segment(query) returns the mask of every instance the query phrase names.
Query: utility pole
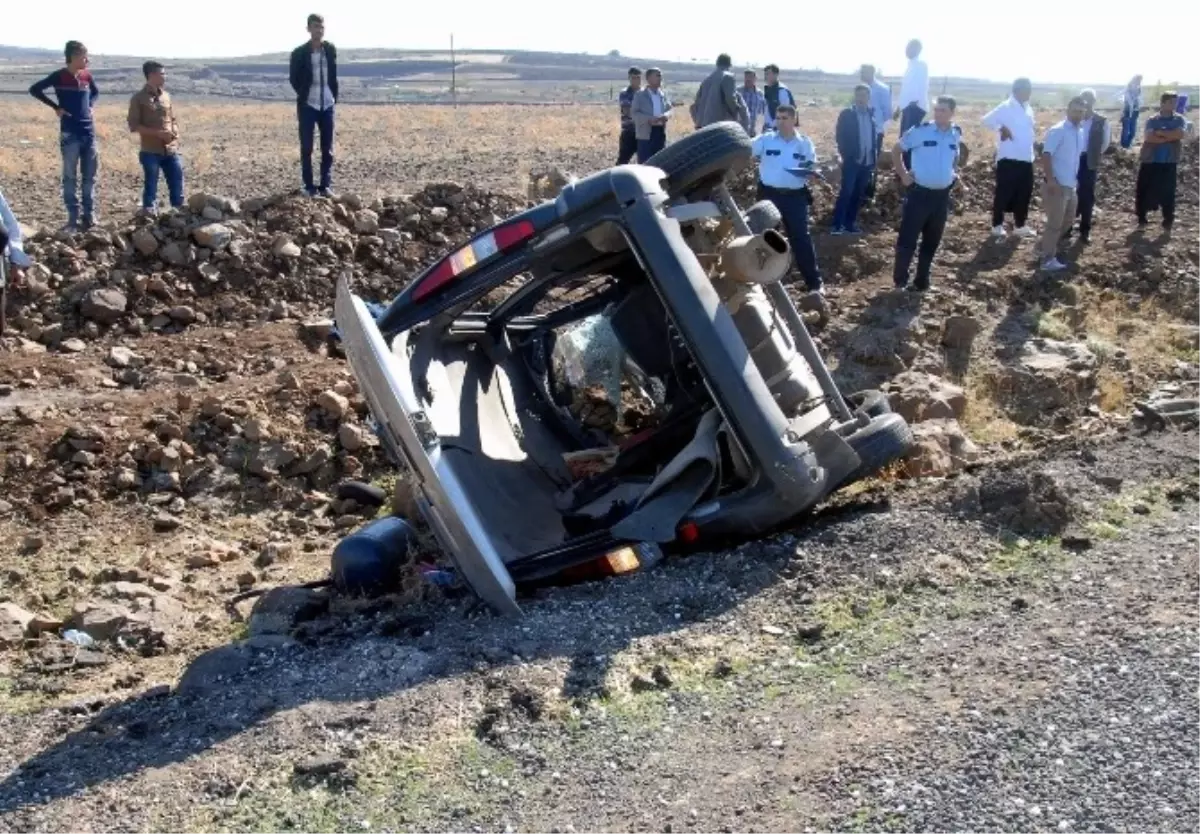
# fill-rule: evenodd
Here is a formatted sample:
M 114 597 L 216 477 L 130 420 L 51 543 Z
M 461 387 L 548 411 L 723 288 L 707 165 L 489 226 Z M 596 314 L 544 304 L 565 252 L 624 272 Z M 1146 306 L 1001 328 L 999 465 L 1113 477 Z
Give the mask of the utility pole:
M 456 72 L 456 60 L 454 40 L 454 36 L 452 32 L 450 35 L 451 68 L 452 80 L 451 89 L 453 105 L 456 110 L 457 107 Z

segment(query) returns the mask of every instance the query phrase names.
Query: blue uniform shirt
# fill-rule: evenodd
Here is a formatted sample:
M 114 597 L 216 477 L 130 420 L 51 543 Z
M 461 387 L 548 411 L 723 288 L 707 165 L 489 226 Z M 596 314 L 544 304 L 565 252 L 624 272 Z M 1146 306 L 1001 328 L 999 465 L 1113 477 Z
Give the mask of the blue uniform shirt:
M 790 141 L 774 131 L 767 131 L 753 140 L 752 153 L 759 161 L 759 175 L 761 183 L 766 186 L 782 189 L 799 189 L 807 186 L 808 177 L 788 172 L 786 168 L 807 167 L 814 165 L 817 161 L 817 155 L 812 140 L 797 132 Z
M 956 177 L 955 167 L 959 154 L 961 129 L 953 123 L 944 132 L 932 122 L 926 122 L 909 129 L 900 139 L 901 148 L 911 152 L 910 171 L 917 184 L 925 188 L 938 190 L 951 187 Z

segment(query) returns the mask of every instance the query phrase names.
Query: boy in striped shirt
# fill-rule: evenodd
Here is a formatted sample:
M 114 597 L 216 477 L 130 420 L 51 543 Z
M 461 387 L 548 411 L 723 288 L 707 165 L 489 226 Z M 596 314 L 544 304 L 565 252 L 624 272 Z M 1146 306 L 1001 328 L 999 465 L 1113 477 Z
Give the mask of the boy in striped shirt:
M 30 94 L 54 110 L 60 121 L 60 147 L 63 163 L 63 198 L 69 218 L 64 230 L 72 233 L 95 225 L 94 192 L 98 160 L 92 109 L 100 93 L 88 68 L 89 61 L 87 49 L 80 41 L 67 41 L 64 50 L 66 65 L 30 87 Z M 79 210 L 78 181 L 82 178 L 82 217 Z M 54 91 L 57 101 L 52 100 L 45 94 L 50 88 Z

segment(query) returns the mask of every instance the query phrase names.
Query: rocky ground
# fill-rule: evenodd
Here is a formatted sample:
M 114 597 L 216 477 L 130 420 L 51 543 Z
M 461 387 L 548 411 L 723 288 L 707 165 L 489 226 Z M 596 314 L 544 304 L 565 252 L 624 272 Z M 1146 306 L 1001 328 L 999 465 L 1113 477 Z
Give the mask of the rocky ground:
M 395 478 L 369 430 L 352 375 L 327 342 L 333 282 L 347 270 L 364 296 L 385 300 L 436 254 L 525 205 L 526 197 L 451 183 L 427 184 L 393 196 L 348 193 L 335 201 L 195 193 L 185 212 L 153 221 L 116 219 L 76 239 L 34 230 L 28 289 L 12 293 L 0 371 L 0 727 L 10 742 L 0 754 L 0 816 L 6 829 L 506 829 L 770 830 L 803 828 L 916 829 L 1186 830 L 1197 827 L 1197 438 L 1193 430 L 1132 419 L 1135 401 L 1197 396 L 1197 156 L 1193 141 L 1182 169 L 1180 218 L 1172 238 L 1134 231 L 1129 208 L 1135 164 L 1121 154 L 1106 159 L 1094 242 L 1071 248 L 1072 271 L 1055 281 L 1036 276 L 1029 243 L 987 241 L 990 174 L 982 152 L 969 165 L 928 296 L 888 292 L 898 193 L 885 179 L 859 240 L 816 235 L 829 287 L 828 310 L 807 315 L 839 381 L 851 388 L 883 387 L 920 440 L 904 467 L 835 501 L 807 526 L 732 550 L 668 563 L 649 575 L 538 593 L 525 620 L 508 624 L 414 579 L 405 594 L 367 603 L 292 587 L 231 609 L 237 591 L 321 578 L 336 540 L 377 512 L 336 496 L 339 482 Z M 2 183 L 14 205 L 39 199 Z M 833 199 L 819 196 L 816 223 L 826 222 Z

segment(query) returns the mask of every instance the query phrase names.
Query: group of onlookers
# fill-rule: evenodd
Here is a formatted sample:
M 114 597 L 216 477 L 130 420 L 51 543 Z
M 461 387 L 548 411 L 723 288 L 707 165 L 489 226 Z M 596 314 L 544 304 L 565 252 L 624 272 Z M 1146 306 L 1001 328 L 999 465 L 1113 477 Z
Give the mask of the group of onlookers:
M 880 81 L 873 65 L 862 65 L 852 104 L 837 117 L 835 136 L 842 177 L 832 214 L 831 235 L 861 235 L 857 220 L 860 207 L 873 195 L 888 122 L 900 120 L 900 136 L 892 151 L 893 168 L 904 187 L 902 217 L 897 240 L 894 279 L 896 286 L 908 288 L 913 258 L 917 260 L 912 290 L 929 288 L 932 263 L 949 214 L 951 190 L 960 184 L 957 169 L 965 151 L 959 127 L 952 121 L 957 102 L 950 96 L 937 96 L 930 121 L 929 73 L 919 40 L 906 45 L 907 66 L 895 101 L 890 86 Z M 998 134 L 991 234 L 998 240 L 1008 236 L 1004 218 L 1011 213 L 1015 238 L 1039 237 L 1028 221 L 1038 167 L 1044 176 L 1041 199 L 1045 222 L 1038 248 L 1041 270 L 1055 272 L 1068 268 L 1059 256 L 1059 243 L 1073 234 L 1077 219 L 1079 239 L 1086 244 L 1092 232 L 1097 174 L 1113 139 L 1109 121 L 1095 110 L 1096 93 L 1088 88 L 1070 101 L 1066 119 L 1047 130 L 1039 150 L 1034 113 L 1029 103 L 1033 84 L 1022 77 L 1013 83 L 1011 96 L 984 116 L 981 123 Z M 771 200 L 779 210 L 801 275 L 809 289 L 820 292 L 822 280 L 808 223 L 817 153 L 812 140 L 799 131 L 795 95 L 779 81 L 779 67 L 765 66 L 766 85 L 759 91 L 756 70 L 745 69 L 741 86 L 736 85 L 729 54 L 721 54 L 712 73 L 702 81 L 689 111 L 696 129 L 722 122 L 738 122 L 753 139 L 753 154 L 759 161 L 759 198 Z M 1147 121 L 1134 204 L 1139 226 L 1146 226 L 1148 212 L 1160 207 L 1167 231 L 1174 221 L 1176 170 L 1187 121 L 1176 110 L 1180 97 L 1169 91 L 1161 96 L 1159 113 Z M 671 108 L 658 68 L 647 70 L 648 91 L 642 87 L 641 70 L 629 69 L 629 85 L 620 95 L 622 125 L 617 163 L 645 162 L 665 145 L 665 127 Z M 1141 76 L 1135 76 L 1121 94 L 1121 147 L 1131 148 L 1142 104 Z
M 835 131 L 842 177 L 832 217 L 832 235 L 861 235 L 857 220 L 860 208 L 873 194 L 889 121 L 900 121 L 900 136 L 891 151 L 894 170 L 905 187 L 894 274 L 896 286 L 908 287 L 912 259 L 917 259 L 914 289 L 928 288 L 932 263 L 948 216 L 951 190 L 959 183 L 957 168 L 964 151 L 952 96 L 937 96 L 930 121 L 929 73 L 919 40 L 906 45 L 907 66 L 896 98 L 871 65 L 862 65 L 852 104 L 839 114 Z M 1011 212 L 1015 237 L 1037 237 L 1027 220 L 1038 166 L 1043 172 L 1042 207 L 1046 217 L 1039 249 L 1042 269 L 1053 272 L 1067 268 L 1057 255 L 1060 241 L 1071 235 L 1077 217 L 1079 238 L 1087 243 L 1092 230 L 1097 172 L 1112 141 L 1112 126 L 1095 110 L 1096 94 L 1087 89 L 1071 100 L 1066 119 L 1048 130 L 1038 150 L 1029 79 L 1015 81 L 1011 96 L 981 119 L 998 136 L 992 220 L 994 238 L 1006 238 L 1005 217 Z M 761 91 L 755 69 L 746 70 L 737 86 L 729 54 L 721 54 L 688 110 L 697 129 L 720 122 L 737 122 L 754 138 L 753 153 L 759 161 L 759 195 L 778 206 L 801 274 L 809 288 L 818 292 L 823 284 L 809 227 L 810 181 L 819 177 L 814 142 L 799 131 L 796 97 L 779 79 L 779 66 L 767 64 Z M 67 215 L 66 232 L 85 230 L 96 224 L 95 187 L 99 159 L 93 111 L 100 92 L 90 71 L 87 47 L 74 39 L 64 46 L 65 65 L 30 87 L 30 94 L 54 110 L 60 122 L 63 198 Z M 303 190 L 310 195 L 330 195 L 338 81 L 337 50 L 324 37 L 324 19 L 315 13 L 307 18 L 308 39 L 289 56 L 289 81 L 296 94 Z M 156 212 L 159 175 L 165 179 L 172 208 L 184 204 L 184 172 L 179 150 L 179 126 L 166 85 L 166 70 L 158 61 L 144 63 L 145 85 L 129 99 L 128 128 L 140 138 L 139 158 L 144 172 L 142 212 Z M 1147 120 L 1135 197 L 1138 226 L 1146 226 L 1148 212 L 1161 208 L 1164 228 L 1170 230 L 1175 214 L 1176 171 L 1184 133 L 1190 127 L 1176 106 L 1180 99 L 1171 91 L 1161 95 L 1158 113 Z M 673 107 L 659 68 L 632 68 L 619 99 L 621 124 L 617 163 L 646 162 L 664 147 Z M 1131 148 L 1143 102 L 1140 76 L 1135 76 L 1122 93 L 1120 146 Z M 11 261 L 18 272 L 25 264 L 16 221 L 0 193 L 0 228 L 6 227 Z M 319 178 L 314 177 L 312 157 L 316 134 L 321 138 Z
M 84 44 L 73 39 L 64 46 L 65 65 L 30 87 L 30 94 L 53 110 L 59 119 L 63 196 L 67 217 L 64 232 L 84 231 L 96 224 L 95 189 L 99 157 L 93 113 L 100 92 L 89 68 L 89 52 Z M 296 94 L 303 190 L 310 195 L 330 194 L 333 162 L 334 108 L 338 93 L 337 52 L 333 44 L 324 39 L 324 19 L 313 13 L 307 17 L 308 40 L 291 53 L 288 78 Z M 166 70 L 161 62 L 151 60 L 143 63 L 144 86 L 130 98 L 127 123 L 130 132 L 139 135 L 139 158 L 144 174 L 142 212 L 156 212 L 159 176 L 166 180 L 170 207 L 177 208 L 184 203 L 184 173 L 179 144 L 179 126 L 166 85 Z M 320 176 L 315 181 L 312 163 L 314 136 L 320 134 Z

